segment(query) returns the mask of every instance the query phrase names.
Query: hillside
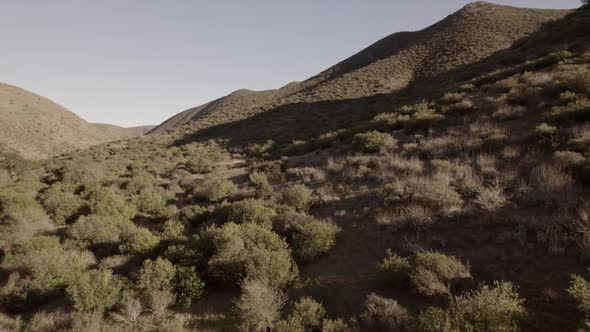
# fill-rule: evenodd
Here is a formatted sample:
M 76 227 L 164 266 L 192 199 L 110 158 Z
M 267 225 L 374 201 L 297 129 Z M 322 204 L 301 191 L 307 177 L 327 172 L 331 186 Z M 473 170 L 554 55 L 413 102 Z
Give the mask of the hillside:
M 156 133 L 194 121 L 199 120 L 195 128 L 209 127 L 246 118 L 263 111 L 269 111 L 283 105 L 353 99 L 397 91 L 413 83 L 437 76 L 466 64 L 473 63 L 499 50 L 509 47 L 512 43 L 538 29 L 546 22 L 562 17 L 568 11 L 528 9 L 497 5 L 484 2 L 475 2 L 439 22 L 421 31 L 396 33 L 386 37 L 349 58 L 300 84 L 291 84 L 280 89 L 237 95 L 231 94 L 206 105 L 207 112 L 200 112 L 204 105 L 184 112 L 168 120 L 151 132 Z
M 200 128 L 199 121 L 214 120 L 214 103 L 240 107 L 243 100 L 269 100 L 277 91 L 255 92 L 243 90 L 194 110 L 207 115 L 184 113 L 184 121 L 197 116 L 197 122 L 160 133 L 105 144 L 39 162 L 0 157 L 0 331 L 199 331 L 346 332 L 369 331 L 431 332 L 521 332 L 586 331 L 590 323 L 590 15 L 590 6 L 585 6 L 519 39 L 509 47 L 436 76 L 410 82 L 398 91 L 348 100 L 328 100 L 281 105 L 265 111 L 254 111 L 245 119 Z M 285 98 L 298 92 L 304 82 L 289 85 Z
M 110 141 L 141 135 L 151 128 L 127 129 L 105 125 L 96 126 L 87 122 L 70 111 L 46 98 L 20 88 L 6 84 L 0 84 L 0 144 L 9 147 L 27 158 L 40 159 L 48 157 Z

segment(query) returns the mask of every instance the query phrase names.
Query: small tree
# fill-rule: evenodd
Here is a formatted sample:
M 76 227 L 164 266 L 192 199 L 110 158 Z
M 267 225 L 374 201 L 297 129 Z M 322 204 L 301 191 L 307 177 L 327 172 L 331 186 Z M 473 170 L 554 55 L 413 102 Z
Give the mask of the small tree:
M 247 280 L 242 283 L 242 293 L 238 299 L 234 302 L 234 309 L 239 321 L 240 328 L 245 331 L 266 331 L 272 327 L 274 322 L 276 322 L 280 317 L 281 310 L 285 303 L 287 298 L 281 291 L 268 285 L 262 281 L 254 280 Z
M 192 301 L 197 300 L 203 296 L 204 292 L 204 288 L 205 284 L 198 275 L 194 266 L 189 267 L 179 266 L 176 268 L 175 285 L 175 292 L 179 301 L 180 302 L 189 307 Z

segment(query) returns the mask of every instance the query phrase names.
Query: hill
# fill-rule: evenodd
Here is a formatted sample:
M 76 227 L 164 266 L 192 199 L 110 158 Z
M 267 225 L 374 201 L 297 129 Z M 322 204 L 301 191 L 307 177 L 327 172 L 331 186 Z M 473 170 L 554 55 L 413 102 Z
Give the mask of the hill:
M 585 6 L 527 35 L 508 48 L 436 76 L 411 83 L 396 92 L 346 100 L 329 100 L 280 106 L 232 123 L 217 124 L 194 133 L 190 125 L 158 134 L 105 144 L 41 162 L 0 157 L 0 325 L 4 330 L 207 331 L 486 331 L 584 331 L 590 320 L 590 124 L 590 6 Z M 252 91 L 240 91 L 227 100 L 256 96 Z
M 154 129 L 151 133 L 156 133 L 194 121 L 199 120 L 195 128 L 209 127 L 246 118 L 263 111 L 271 110 L 283 105 L 353 99 L 397 91 L 413 83 L 437 76 L 466 64 L 473 63 L 499 50 L 506 48 L 519 39 L 539 29 L 544 23 L 562 17 L 568 11 L 529 9 L 497 5 L 484 2 L 476 2 L 469 5 L 439 22 L 421 31 L 395 33 L 386 37 L 356 54 L 319 74 L 299 84 L 290 84 L 280 89 L 257 92 L 232 94 L 205 105 L 188 110 L 168 120 Z
M 46 98 L 20 88 L 6 84 L 0 84 L 0 144 L 4 145 L 28 158 L 39 159 L 48 157 L 110 141 L 141 135 L 149 128 L 128 129 L 107 125 L 94 125 L 87 122 L 70 111 Z
M 92 123 L 93 126 L 98 128 L 101 133 L 110 141 L 126 139 L 144 135 L 154 128 L 155 126 L 148 125 L 146 126 L 126 127 L 122 127 L 110 124 Z

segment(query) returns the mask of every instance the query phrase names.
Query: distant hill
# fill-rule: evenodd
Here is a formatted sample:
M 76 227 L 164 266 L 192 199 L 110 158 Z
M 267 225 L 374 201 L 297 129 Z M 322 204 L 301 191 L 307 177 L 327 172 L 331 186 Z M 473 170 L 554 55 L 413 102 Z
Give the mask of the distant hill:
M 110 125 L 95 125 L 91 124 L 65 108 L 44 97 L 14 86 L 0 83 L 0 145 L 4 145 L 17 152 L 27 159 L 40 159 L 110 141 L 142 135 L 145 131 L 151 129 L 143 127 L 128 129 Z
M 143 135 L 152 130 L 155 126 L 151 125 L 131 127 L 122 127 L 110 124 L 94 123 L 93 122 L 93 126 L 97 127 L 104 135 L 112 140 L 117 140 L 131 138 Z
M 386 37 L 340 63 L 301 83 L 290 84 L 280 89 L 255 92 L 241 90 L 201 106 L 187 110 L 169 119 L 150 132 L 157 133 L 198 120 L 197 129 L 243 119 L 281 105 L 323 101 L 352 99 L 396 91 L 421 80 L 435 77 L 464 65 L 476 62 L 497 51 L 506 48 L 519 39 L 539 29 L 544 23 L 563 17 L 569 11 L 519 8 L 492 4 L 483 1 L 470 4 L 439 22 L 421 31 L 396 33 Z

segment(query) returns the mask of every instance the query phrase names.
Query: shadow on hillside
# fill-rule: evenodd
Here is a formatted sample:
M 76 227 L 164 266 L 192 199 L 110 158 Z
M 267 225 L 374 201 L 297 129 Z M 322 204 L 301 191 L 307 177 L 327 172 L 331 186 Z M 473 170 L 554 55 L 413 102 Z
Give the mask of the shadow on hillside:
M 177 146 L 211 138 L 227 140 L 230 147 L 242 147 L 250 143 L 258 143 L 272 140 L 280 144 L 289 143 L 295 140 L 306 140 L 334 130 L 345 128 L 354 129 L 368 128 L 368 121 L 376 114 L 393 110 L 397 106 L 427 100 L 436 100 L 445 92 L 453 89 L 459 83 L 503 67 L 521 64 L 528 60 L 535 59 L 554 51 L 566 48 L 575 51 L 585 49 L 590 43 L 590 24 L 586 24 L 590 17 L 590 10 L 587 6 L 559 20 L 545 23 L 539 31 L 515 42 L 510 48 L 496 52 L 480 61 L 462 66 L 431 78 L 411 82 L 407 87 L 391 93 L 376 95 L 354 99 L 298 103 L 282 105 L 247 118 L 202 129 L 186 135 L 173 143 Z

